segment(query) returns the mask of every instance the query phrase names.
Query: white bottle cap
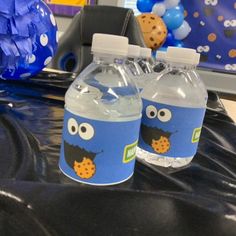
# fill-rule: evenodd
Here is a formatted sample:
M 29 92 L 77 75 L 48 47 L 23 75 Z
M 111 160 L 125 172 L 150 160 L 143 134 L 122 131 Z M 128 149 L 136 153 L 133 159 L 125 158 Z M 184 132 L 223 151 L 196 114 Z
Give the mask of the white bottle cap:
M 128 38 L 126 37 L 114 35 L 97 33 L 93 35 L 92 46 L 91 51 L 94 53 L 101 53 L 114 55 L 127 56 L 128 50 Z
M 143 58 L 151 58 L 151 49 L 149 48 L 145 48 L 141 47 L 140 50 L 140 56 Z
M 140 57 L 140 46 L 134 45 L 129 45 L 128 48 L 128 57 L 132 57 L 135 58 Z
M 193 63 L 193 65 L 197 66 L 199 64 L 200 60 L 201 53 L 200 55 L 200 53 L 196 53 L 195 56 Z
M 157 51 L 156 58 L 156 60 L 164 60 L 165 61 L 166 60 L 166 56 L 167 52 L 165 51 Z
M 168 47 L 167 49 L 166 60 L 170 62 L 174 62 L 178 63 L 189 64 L 193 65 L 195 60 L 196 55 L 196 51 L 195 49 L 185 48 L 172 47 Z

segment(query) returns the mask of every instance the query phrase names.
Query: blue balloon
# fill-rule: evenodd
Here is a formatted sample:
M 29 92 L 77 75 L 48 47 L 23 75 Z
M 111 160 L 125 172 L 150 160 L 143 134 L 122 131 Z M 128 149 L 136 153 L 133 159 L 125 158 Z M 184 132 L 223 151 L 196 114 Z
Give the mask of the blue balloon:
M 47 5 L 43 1 L 39 1 L 34 8 L 34 10 L 37 9 L 40 11 L 40 21 L 44 23 L 44 33 L 42 33 L 38 30 L 34 31 L 36 39 L 35 45 L 33 45 L 32 55 L 29 56 L 26 64 L 25 58 L 20 58 L 18 65 L 16 69 L 6 69 L 1 76 L 6 79 L 25 79 L 33 76 L 40 72 L 41 70 L 49 64 L 57 48 L 58 40 L 58 34 L 56 22 L 54 17 L 51 11 Z
M 189 24 L 187 23 L 189 22 L 184 21 L 182 25 L 178 28 L 174 30 L 173 29 L 173 34 L 175 38 L 175 39 L 180 40 L 182 40 L 188 36 L 191 31 L 191 28 Z
M 175 39 L 172 33 L 170 31 L 167 35 L 166 40 L 163 46 L 163 47 L 174 46 L 175 44 Z
M 165 0 L 153 0 L 151 1 L 155 4 L 156 3 L 163 2 Z
M 173 9 L 175 9 L 181 11 L 183 14 L 184 12 L 184 8 L 182 4 L 180 4 Z
M 157 50 L 162 51 L 166 52 L 167 51 L 167 47 L 162 46 L 162 47 Z
M 146 12 L 151 12 L 152 10 L 152 8 L 155 3 L 153 0 L 138 0 L 137 3 L 137 7 L 139 11 L 143 13 Z
M 166 25 L 169 30 L 173 30 L 178 28 L 182 25 L 184 20 L 184 16 L 183 12 L 179 11 L 181 10 L 177 10 L 173 8 L 172 9 L 168 9 L 165 14 L 164 13 L 163 19 Z
M 163 46 L 161 47 L 166 48 L 170 46 L 181 47 L 183 47 L 183 42 L 179 40 L 176 40 L 172 32 L 169 32 L 167 36 L 166 40 Z

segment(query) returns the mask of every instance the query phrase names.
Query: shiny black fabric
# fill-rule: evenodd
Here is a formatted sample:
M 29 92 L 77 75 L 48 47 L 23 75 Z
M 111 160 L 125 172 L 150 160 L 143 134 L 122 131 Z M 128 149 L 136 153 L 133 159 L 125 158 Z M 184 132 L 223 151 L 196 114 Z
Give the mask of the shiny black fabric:
M 236 235 L 236 128 L 233 122 L 227 115 L 223 107 L 215 93 L 209 93 L 209 101 L 202 134 L 197 154 L 190 165 L 180 169 L 166 169 L 153 166 L 139 161 L 136 164 L 134 176 L 128 181 L 120 185 L 109 187 L 96 187 L 86 186 L 72 181 L 59 172 L 58 163 L 63 119 L 64 93 L 73 80 L 73 74 L 65 73 L 59 74 L 46 72 L 28 81 L 12 82 L 0 81 L 0 211 L 0 235 L 97 235 Z

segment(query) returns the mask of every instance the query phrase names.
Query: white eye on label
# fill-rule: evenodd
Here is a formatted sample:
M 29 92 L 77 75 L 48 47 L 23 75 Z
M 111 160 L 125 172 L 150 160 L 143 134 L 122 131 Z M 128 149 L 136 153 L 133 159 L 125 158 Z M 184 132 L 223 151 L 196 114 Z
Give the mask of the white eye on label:
M 152 105 L 148 105 L 150 106 L 147 106 L 146 110 L 146 114 L 148 118 L 153 119 L 157 116 L 157 109 Z
M 79 129 L 78 132 L 81 138 L 85 140 L 91 140 L 89 139 L 93 138 L 94 134 L 94 129 L 90 124 L 86 123 L 82 123 L 79 125 Z
M 159 120 L 163 122 L 167 122 L 172 118 L 172 114 L 170 110 L 163 108 L 165 109 L 160 109 L 158 112 L 157 116 Z
M 70 118 L 68 121 L 68 130 L 71 135 L 76 135 L 78 132 L 78 126 L 77 122 L 74 118 Z

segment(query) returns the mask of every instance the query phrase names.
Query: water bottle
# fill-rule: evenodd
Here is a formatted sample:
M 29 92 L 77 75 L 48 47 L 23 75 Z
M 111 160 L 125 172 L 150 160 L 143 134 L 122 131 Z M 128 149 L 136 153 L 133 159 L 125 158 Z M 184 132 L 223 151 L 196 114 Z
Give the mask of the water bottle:
M 137 77 L 145 75 L 138 63 L 138 60 L 140 56 L 140 46 L 136 45 L 129 45 L 128 48 L 127 60 L 125 62 L 125 69 L 129 76 L 132 77 Z
M 63 132 L 59 166 L 62 172 L 70 178 L 83 183 L 93 185 L 111 185 L 121 183 L 128 179 L 133 175 L 140 124 L 141 120 L 142 104 L 137 87 L 124 71 L 124 62 L 127 55 L 128 47 L 128 38 L 119 36 L 102 34 L 94 34 L 92 44 L 93 61 L 76 79 L 65 94 L 65 110 Z
M 167 68 L 166 57 L 166 52 L 164 51 L 157 51 L 155 63 L 154 62 L 153 68 L 154 72 L 159 73 L 160 73 Z
M 151 50 L 150 48 L 140 48 L 140 56 L 138 60 L 138 63 L 142 70 L 144 74 L 142 75 L 138 78 L 138 83 L 137 83 L 140 93 L 144 87 L 153 79 L 156 79 L 158 75 L 153 69 L 152 66 L 153 61 L 152 57 Z
M 150 82 L 143 90 L 141 94 L 143 101 L 143 114 L 140 133 L 139 143 L 139 147 L 137 151 L 137 156 L 152 164 L 165 167 L 171 167 L 176 168 L 184 166 L 190 163 L 196 153 L 207 103 L 207 93 L 204 85 L 196 71 L 195 72 L 196 65 L 199 61 L 199 56 L 194 49 L 178 48 L 170 47 L 167 51 L 166 58 L 167 64 L 167 68 L 157 79 Z
M 150 48 L 146 48 L 142 47 L 140 49 L 140 57 L 138 61 L 138 63 L 142 69 L 145 74 L 147 74 L 151 75 L 155 72 L 153 70 L 150 62 L 152 59 L 151 53 L 152 53 Z M 151 77 L 155 77 L 155 75 L 154 75 Z

